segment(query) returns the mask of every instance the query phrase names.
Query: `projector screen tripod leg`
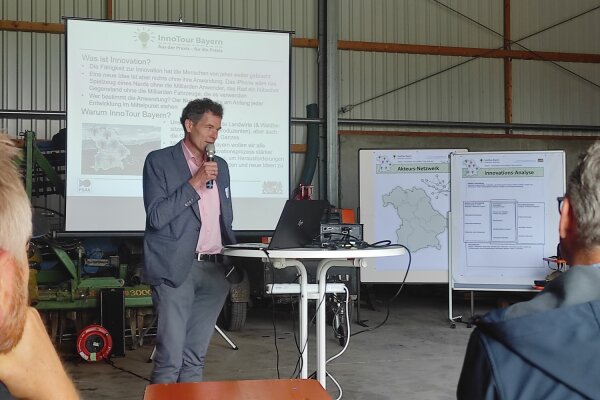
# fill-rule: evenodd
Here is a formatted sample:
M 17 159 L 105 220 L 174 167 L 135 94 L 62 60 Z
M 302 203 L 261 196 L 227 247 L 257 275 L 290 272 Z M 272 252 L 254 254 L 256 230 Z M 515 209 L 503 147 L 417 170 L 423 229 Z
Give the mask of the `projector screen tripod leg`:
M 223 339 L 228 342 L 228 343 L 232 348 L 233 350 L 237 350 L 239 349 L 237 345 L 220 329 L 216 324 L 215 327 L 216 331 L 220 334 Z

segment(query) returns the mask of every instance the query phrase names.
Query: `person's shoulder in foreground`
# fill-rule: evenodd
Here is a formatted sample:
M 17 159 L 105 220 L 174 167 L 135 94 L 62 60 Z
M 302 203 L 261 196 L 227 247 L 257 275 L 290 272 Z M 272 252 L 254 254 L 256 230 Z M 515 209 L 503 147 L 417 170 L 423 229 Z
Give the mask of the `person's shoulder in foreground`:
M 45 327 L 37 310 L 28 306 L 28 296 L 27 287 L 29 268 L 26 248 L 31 237 L 32 227 L 32 218 L 30 204 L 14 160 L 18 153 L 11 140 L 0 132 L 0 201 L 0 398 L 5 399 L 16 398 L 39 399 L 79 399 L 78 393 L 67 375 L 46 331 Z
M 469 341 L 457 392 L 457 399 L 577 399 L 600 398 L 600 382 L 591 371 L 600 371 L 600 347 L 598 341 L 600 330 L 598 319 L 600 315 L 600 269 L 586 267 L 573 267 L 557 279 L 539 296 L 529 302 L 519 303 L 505 309 L 494 310 L 476 321 L 476 328 Z M 565 287 L 586 281 L 583 290 L 572 294 L 564 295 Z M 587 299 L 579 294 L 587 292 Z M 595 290 L 588 290 L 595 284 Z

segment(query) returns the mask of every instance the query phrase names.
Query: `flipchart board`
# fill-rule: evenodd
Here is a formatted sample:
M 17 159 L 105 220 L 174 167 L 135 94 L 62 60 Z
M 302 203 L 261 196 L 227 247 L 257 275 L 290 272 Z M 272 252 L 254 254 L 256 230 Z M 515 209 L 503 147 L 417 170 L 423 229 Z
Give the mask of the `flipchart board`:
M 361 282 L 383 282 L 388 283 L 403 282 L 406 276 L 406 282 L 419 283 L 447 283 L 449 258 L 448 253 L 448 229 L 447 216 L 450 206 L 450 154 L 454 152 L 465 152 L 465 149 L 359 149 L 359 218 L 364 227 L 363 234 L 365 242 L 374 243 L 387 240 L 406 246 L 411 252 L 410 272 L 406 275 L 409 259 L 405 256 L 368 259 L 367 266 L 361 269 Z
M 517 151 L 513 152 L 474 152 L 450 155 L 451 170 L 450 255 L 449 281 L 451 290 L 531 290 L 534 280 L 543 279 L 550 271 L 543 258 L 555 255 L 559 239 L 558 232 L 559 213 L 556 198 L 565 194 L 565 153 L 561 151 Z

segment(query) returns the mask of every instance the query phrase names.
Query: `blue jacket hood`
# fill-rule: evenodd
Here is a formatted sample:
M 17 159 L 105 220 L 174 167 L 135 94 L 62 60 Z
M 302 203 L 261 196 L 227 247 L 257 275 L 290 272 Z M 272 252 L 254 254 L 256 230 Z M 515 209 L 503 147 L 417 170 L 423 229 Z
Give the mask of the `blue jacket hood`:
M 506 356 L 506 349 L 520 357 L 536 369 L 584 396 L 591 398 L 600 398 L 600 379 L 596 376 L 600 371 L 600 299 L 583 303 L 557 308 L 513 318 L 506 318 L 507 309 L 495 310 L 476 321 L 476 325 L 486 334 L 505 347 L 488 341 L 488 348 L 492 359 L 501 360 Z M 596 375 L 595 379 L 590 379 L 590 374 Z

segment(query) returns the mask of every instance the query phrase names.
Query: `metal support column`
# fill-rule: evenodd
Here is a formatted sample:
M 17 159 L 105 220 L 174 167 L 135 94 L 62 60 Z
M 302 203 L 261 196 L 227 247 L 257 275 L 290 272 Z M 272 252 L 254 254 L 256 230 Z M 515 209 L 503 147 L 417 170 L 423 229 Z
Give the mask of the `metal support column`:
M 321 121 L 325 120 L 327 105 L 327 91 L 326 87 L 327 81 L 326 39 L 327 13 L 327 0 L 318 0 L 318 43 L 317 54 L 318 76 L 318 95 L 319 117 Z M 322 121 L 319 125 L 319 146 L 318 169 L 318 193 L 319 198 L 325 198 L 327 195 L 327 160 L 326 127 Z
M 338 91 L 338 51 L 337 47 L 338 35 L 338 1 L 327 1 L 327 47 L 326 51 L 327 79 L 327 111 L 326 116 L 327 140 L 327 198 L 330 203 L 339 207 L 339 153 L 338 130 L 338 110 L 339 106 Z

